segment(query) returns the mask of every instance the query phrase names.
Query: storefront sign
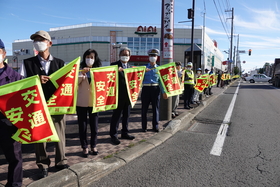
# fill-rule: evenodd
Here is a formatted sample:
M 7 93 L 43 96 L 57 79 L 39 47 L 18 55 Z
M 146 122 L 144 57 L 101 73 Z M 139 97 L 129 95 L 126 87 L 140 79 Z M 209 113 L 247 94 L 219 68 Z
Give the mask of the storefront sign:
M 173 59 L 173 52 L 174 28 L 174 0 L 163 0 L 162 21 L 162 34 L 163 32 L 162 39 L 163 37 L 162 42 L 163 47 L 162 56 L 163 59 Z
M 135 34 L 141 35 L 145 34 L 146 35 L 153 35 L 157 34 L 157 30 L 156 27 L 149 26 L 149 27 L 144 26 L 143 28 L 143 26 L 139 26 L 136 31 Z

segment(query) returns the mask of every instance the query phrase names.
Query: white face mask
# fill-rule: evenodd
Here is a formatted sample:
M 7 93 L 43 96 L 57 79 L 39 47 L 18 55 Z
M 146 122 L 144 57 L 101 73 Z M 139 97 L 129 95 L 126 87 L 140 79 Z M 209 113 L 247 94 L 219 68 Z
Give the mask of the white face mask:
M 0 54 L 0 63 L 2 63 L 4 61 L 3 54 Z
M 191 70 L 191 68 L 189 67 L 187 67 L 187 70 Z
M 198 74 L 201 74 L 201 71 L 197 71 Z
M 37 41 L 33 43 L 35 49 L 40 52 L 44 52 L 47 48 L 47 43 L 43 42 Z
M 124 62 L 128 62 L 130 58 L 129 56 L 122 56 L 121 55 L 120 60 Z
M 88 66 L 92 66 L 93 65 L 95 60 L 90 58 L 86 58 L 85 61 L 87 65 Z
M 149 61 L 152 62 L 156 62 L 157 58 L 158 57 L 149 57 Z

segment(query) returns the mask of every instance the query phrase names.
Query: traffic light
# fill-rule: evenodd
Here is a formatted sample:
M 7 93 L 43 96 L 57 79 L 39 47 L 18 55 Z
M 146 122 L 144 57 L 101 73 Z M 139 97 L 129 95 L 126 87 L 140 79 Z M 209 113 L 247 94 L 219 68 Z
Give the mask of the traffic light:
M 249 50 L 249 54 L 248 52 L 249 56 L 251 56 L 251 54 L 252 50 L 250 48 Z
M 194 17 L 194 13 L 193 9 L 188 9 L 188 19 L 193 19 Z

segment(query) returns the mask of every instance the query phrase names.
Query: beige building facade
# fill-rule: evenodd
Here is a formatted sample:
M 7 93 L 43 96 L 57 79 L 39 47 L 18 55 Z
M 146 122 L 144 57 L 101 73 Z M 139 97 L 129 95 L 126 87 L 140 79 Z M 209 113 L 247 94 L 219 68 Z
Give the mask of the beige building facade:
M 85 24 L 75 25 L 52 28 L 48 31 L 52 39 L 53 45 L 51 48 L 51 54 L 56 57 L 62 59 L 66 62 L 69 62 L 81 55 L 88 49 L 91 48 L 96 50 L 104 66 L 110 65 L 110 63 L 119 59 L 118 54 L 120 47 L 129 47 L 131 50 L 131 56 L 130 63 L 137 66 L 147 64 L 148 60 L 147 51 L 152 48 L 156 48 L 160 50 L 161 36 L 161 29 L 156 25 L 132 25 L 89 23 Z M 204 33 L 202 27 L 198 27 L 194 29 L 194 42 L 200 51 L 200 53 L 194 57 L 194 62 L 196 67 L 207 68 L 215 67 L 215 69 L 224 70 L 222 63 L 224 57 L 222 53 L 218 48 L 217 43 L 211 39 L 208 35 Z M 180 61 L 183 63 L 189 62 L 188 57 L 185 52 L 190 49 L 191 43 L 191 28 L 177 27 L 174 28 L 174 35 L 172 37 L 174 45 L 173 52 L 173 61 Z M 31 39 L 15 40 L 12 46 L 14 52 L 13 56 L 8 57 L 10 63 L 15 69 L 20 66 L 23 60 L 32 56 L 36 55 L 36 51 L 34 51 Z M 158 63 L 160 64 L 160 59 Z

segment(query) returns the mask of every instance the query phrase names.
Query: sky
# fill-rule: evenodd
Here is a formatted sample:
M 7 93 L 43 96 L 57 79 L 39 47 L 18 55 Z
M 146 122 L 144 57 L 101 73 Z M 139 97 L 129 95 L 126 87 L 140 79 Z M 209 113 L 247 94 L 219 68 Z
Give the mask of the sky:
M 0 14 L 0 38 L 5 44 L 8 55 L 12 55 L 12 43 L 18 39 L 29 39 L 30 35 L 39 30 L 45 30 L 49 32 L 50 28 L 80 24 L 89 23 L 114 23 L 144 25 L 161 24 L 161 8 L 162 0 L 104 0 L 100 1 L 96 0 L 84 0 L 78 1 L 70 0 L 66 1 L 60 0 L 50 0 L 46 1 L 36 0 L 0 0 L 0 5 L 1 9 Z M 240 55 L 241 62 L 245 61 L 247 63 L 242 63 L 242 70 L 247 72 L 256 68 L 262 68 L 265 63 L 274 63 L 274 58 L 280 58 L 280 12 L 279 10 L 280 4 L 279 0 L 210 0 L 195 0 L 195 26 L 202 26 L 205 21 L 206 32 L 212 39 L 217 41 L 218 47 L 221 51 L 229 51 L 230 44 L 232 8 L 234 11 L 233 28 L 233 46 L 238 46 L 240 50 L 244 50 L 246 53 Z M 191 22 L 181 23 L 177 23 L 183 21 L 187 21 L 187 9 L 192 8 L 193 0 L 174 0 L 174 25 L 183 24 L 191 26 Z M 248 49 L 252 49 L 252 56 L 248 55 Z M 225 61 L 229 55 L 224 53 Z

